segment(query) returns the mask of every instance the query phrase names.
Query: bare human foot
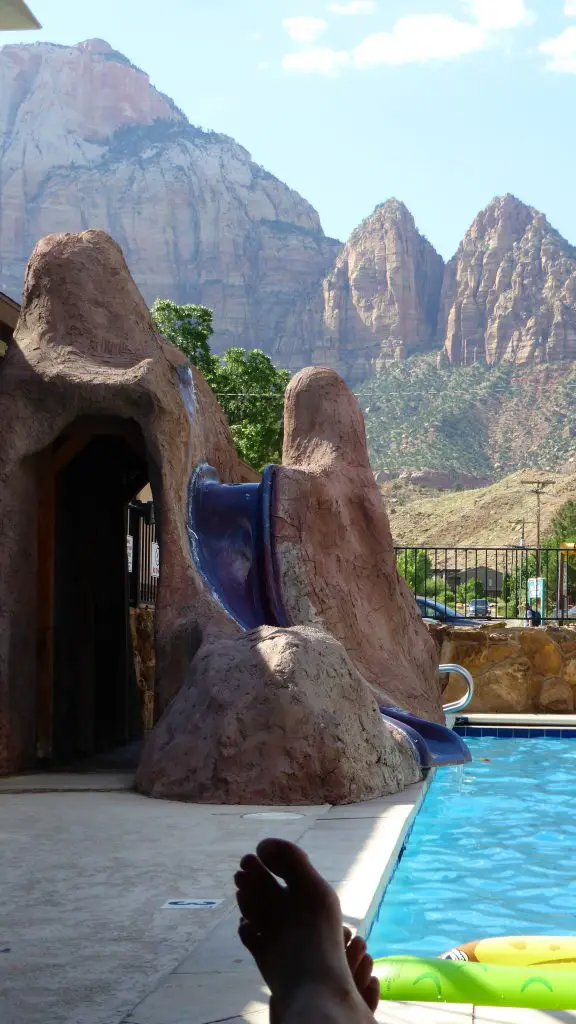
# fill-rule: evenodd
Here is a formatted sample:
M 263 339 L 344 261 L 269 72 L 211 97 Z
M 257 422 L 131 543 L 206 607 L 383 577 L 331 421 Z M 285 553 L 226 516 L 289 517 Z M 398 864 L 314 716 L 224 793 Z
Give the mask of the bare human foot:
M 365 940 L 359 936 L 352 937 L 352 931 L 345 926 L 343 932 L 344 942 L 347 962 L 358 990 L 371 1012 L 375 1013 L 380 1000 L 380 988 L 378 978 L 372 975 L 373 961 L 372 957 L 368 954 Z
M 365 976 L 365 947 L 356 942 L 347 955 L 339 902 L 334 891 L 315 870 L 304 853 L 294 845 L 283 840 L 269 839 L 260 843 L 255 854 L 245 856 L 235 877 L 238 903 L 242 916 L 239 932 L 241 940 L 252 954 L 272 994 L 271 1013 L 276 1024 L 373 1024 L 374 1020 L 368 1004 L 356 983 L 352 971 L 360 972 L 359 979 L 364 992 L 369 983 Z

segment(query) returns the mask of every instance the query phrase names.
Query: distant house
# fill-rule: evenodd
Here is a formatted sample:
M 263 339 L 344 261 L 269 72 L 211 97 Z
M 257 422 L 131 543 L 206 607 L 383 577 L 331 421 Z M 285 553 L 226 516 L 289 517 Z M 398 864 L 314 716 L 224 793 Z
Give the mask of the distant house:
M 469 581 L 475 579 L 480 582 L 487 597 L 496 597 L 501 594 L 504 580 L 504 573 L 494 568 L 479 564 L 460 568 L 448 568 L 439 573 L 445 580 L 450 589 L 455 590 L 458 585 L 465 584 Z
M 20 307 L 18 303 L 0 291 L 0 357 L 4 355 L 6 348 L 12 337 L 20 312 Z

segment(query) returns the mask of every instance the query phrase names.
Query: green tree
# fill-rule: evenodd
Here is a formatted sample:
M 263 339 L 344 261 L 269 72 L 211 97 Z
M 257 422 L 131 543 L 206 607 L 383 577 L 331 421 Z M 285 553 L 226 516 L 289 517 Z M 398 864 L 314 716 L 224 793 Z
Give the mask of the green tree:
M 211 310 L 200 305 L 187 304 L 179 305 L 171 300 L 157 299 L 153 304 L 150 311 L 156 329 L 185 353 L 189 360 L 201 371 L 208 381 L 217 368 L 218 359 L 211 352 L 208 340 L 213 333 L 212 319 L 213 315 Z
M 427 596 L 441 603 L 453 607 L 455 599 L 454 594 L 447 585 L 442 577 L 435 572 L 430 558 L 426 549 L 410 548 L 402 551 L 397 555 L 396 565 L 399 573 L 406 581 L 411 591 L 418 596 Z
M 434 582 L 434 575 L 431 561 L 425 549 L 410 548 L 403 551 L 397 556 L 397 570 L 403 577 L 414 594 L 424 596 L 429 585 Z
M 236 448 L 241 458 L 258 470 L 267 463 L 281 460 L 284 393 L 289 380 L 289 372 L 276 368 L 265 352 L 234 347 L 226 350 L 220 358 L 212 353 L 208 340 L 213 333 L 212 311 L 203 306 L 193 305 L 179 305 L 170 300 L 156 300 L 150 310 L 156 329 L 183 351 L 193 364 L 197 366 L 214 392 L 228 420 Z
M 558 547 L 561 543 L 571 539 L 576 539 L 576 501 L 570 499 L 561 506 L 552 519 L 550 532 L 547 539 L 554 541 Z
M 481 581 L 475 578 L 470 578 L 464 583 L 458 585 L 456 592 L 456 596 L 458 603 L 467 605 L 471 601 L 478 598 L 483 598 L 485 595 L 485 590 Z
M 277 462 L 281 460 L 282 444 L 284 395 L 290 376 L 288 371 L 276 368 L 268 356 L 258 349 L 247 350 L 234 346 L 223 353 L 213 378 L 209 381 L 227 417 L 236 447 L 241 456 L 254 467 L 259 469 L 268 462 Z

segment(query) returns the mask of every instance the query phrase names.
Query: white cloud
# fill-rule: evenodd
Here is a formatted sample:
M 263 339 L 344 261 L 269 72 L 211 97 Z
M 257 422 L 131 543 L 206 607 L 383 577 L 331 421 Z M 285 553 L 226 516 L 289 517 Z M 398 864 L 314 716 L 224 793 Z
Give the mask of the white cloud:
M 377 33 L 368 37 L 353 50 L 353 64 L 360 69 L 381 65 L 397 65 L 435 60 L 447 60 L 482 49 L 486 45 L 487 36 L 483 27 L 477 24 L 458 20 L 448 15 L 436 14 L 407 15 L 397 20 L 390 32 Z
M 482 28 L 491 31 L 505 30 L 532 24 L 535 19 L 534 13 L 526 7 L 525 0 L 471 0 L 470 9 L 472 16 Z
M 568 73 L 576 74 L 576 26 L 570 26 L 559 35 L 540 43 L 539 50 L 549 58 L 546 65 L 549 70 Z
M 323 19 L 306 16 L 285 18 L 282 23 L 290 38 L 299 43 L 306 44 L 313 44 L 324 31 L 327 27 L 327 22 Z
M 349 66 L 360 70 L 383 65 L 393 66 L 434 61 L 446 61 L 483 50 L 491 44 L 500 32 L 532 24 L 535 16 L 526 4 L 531 0 L 462 0 L 469 15 L 467 19 L 439 13 L 406 15 L 397 19 L 389 30 L 369 35 L 349 52 L 314 45 L 328 26 L 324 19 L 303 16 L 285 19 L 282 24 L 292 39 L 306 47 L 302 52 L 289 53 L 284 56 L 281 66 L 287 71 L 334 75 Z M 374 0 L 336 0 L 328 5 L 331 12 L 338 15 L 369 14 L 377 7 Z M 562 36 L 541 45 L 542 52 L 547 53 L 553 59 L 549 65 L 559 69 L 559 62 L 572 60 L 573 54 L 556 53 L 556 47 L 569 46 L 564 37 L 572 30 L 568 30 Z M 576 0 L 565 0 L 566 7 L 576 11 Z
M 341 16 L 369 15 L 376 11 L 376 4 L 375 0 L 348 0 L 348 2 L 340 3 L 333 3 L 329 4 L 328 9 L 331 13 Z
M 564 8 L 564 14 L 567 16 L 576 16 L 576 0 L 566 0 Z
M 316 47 L 294 53 L 286 54 L 282 60 L 282 66 L 285 71 L 305 73 L 316 73 L 331 76 L 337 75 L 339 71 L 350 63 L 350 55 L 345 51 L 336 51 L 328 48 Z

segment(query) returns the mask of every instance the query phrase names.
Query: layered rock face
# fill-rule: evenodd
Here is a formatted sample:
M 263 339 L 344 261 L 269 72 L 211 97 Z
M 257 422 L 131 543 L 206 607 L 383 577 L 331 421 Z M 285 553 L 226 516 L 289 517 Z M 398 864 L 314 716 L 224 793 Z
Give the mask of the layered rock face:
M 453 363 L 552 362 L 576 358 L 576 251 L 548 222 L 543 214 L 510 195 L 494 199 L 473 223 L 454 257 L 447 265 L 419 231 L 409 210 L 397 200 L 388 200 L 354 231 L 320 288 L 296 308 L 274 347 L 276 358 L 295 371 L 305 362 L 334 368 L 351 383 L 367 378 L 383 362 L 437 349 Z
M 472 713 L 527 713 L 570 714 L 574 712 L 576 693 L 576 630 L 570 626 L 552 626 L 535 629 L 519 628 L 497 628 L 489 626 L 474 630 L 441 626 L 433 628 L 441 663 L 458 663 L 468 668 L 473 674 L 475 683 L 475 695 L 468 710 Z M 462 692 L 462 683 L 456 676 L 450 676 L 449 684 L 443 695 L 444 702 L 456 701 Z
M 261 348 L 295 373 L 305 365 L 329 366 L 351 383 L 367 377 L 383 362 L 433 350 L 444 351 L 452 363 L 546 362 L 576 358 L 576 251 L 549 224 L 544 215 L 509 195 L 493 200 L 474 222 L 448 265 L 418 231 L 408 208 L 393 198 L 384 203 L 353 232 L 345 246 L 323 233 L 317 213 L 304 199 L 251 160 L 249 153 L 231 138 L 194 127 L 171 99 L 154 89 L 147 75 L 104 41 L 95 39 L 71 47 L 44 43 L 5 46 L 0 49 L 0 291 L 20 297 L 25 264 L 38 238 L 53 232 L 104 228 L 121 246 L 134 277 L 148 304 L 158 297 L 203 304 L 215 309 L 215 351 L 233 344 Z
M 493 364 L 505 361 L 519 363 L 553 361 L 576 358 L 576 250 L 549 224 L 544 215 L 510 195 L 494 199 L 474 221 L 454 257 L 446 266 L 442 294 L 440 323 L 442 339 L 451 362 L 459 364 L 481 360 Z
M 158 297 L 204 304 L 215 310 L 215 350 L 234 344 L 270 350 L 295 304 L 318 286 L 332 265 L 341 244 L 324 236 L 317 213 L 303 198 L 253 162 L 248 152 L 228 137 L 194 128 L 172 101 L 151 86 L 148 76 L 100 39 L 68 47 L 44 43 L 4 46 L 0 51 L 0 134 L 4 141 L 0 156 L 0 289 L 16 297 L 20 295 L 26 261 L 39 237 L 54 232 L 100 228 L 106 230 L 122 247 L 130 269 L 148 304 Z
M 353 233 L 337 259 L 333 270 L 322 283 L 321 323 L 309 355 L 310 363 L 336 368 L 348 381 L 360 380 L 369 376 L 377 359 L 404 358 L 415 353 L 429 350 L 434 344 L 444 263 L 441 257 L 418 231 L 412 216 L 404 204 L 392 198 L 380 206 Z

